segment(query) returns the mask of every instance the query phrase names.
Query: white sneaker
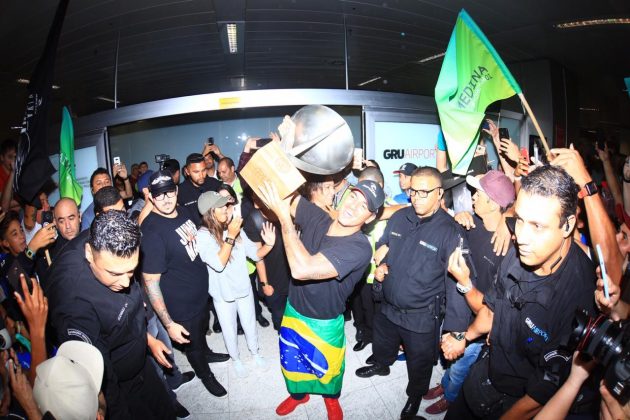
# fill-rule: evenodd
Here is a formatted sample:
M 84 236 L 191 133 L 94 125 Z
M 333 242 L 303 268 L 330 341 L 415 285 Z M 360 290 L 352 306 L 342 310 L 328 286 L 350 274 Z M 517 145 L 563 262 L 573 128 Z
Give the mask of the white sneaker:
M 239 360 L 235 360 L 233 361 L 233 365 L 236 375 L 240 378 L 244 378 L 248 376 L 248 372 L 247 369 L 240 359 Z
M 268 364 L 266 360 L 261 355 L 257 354 L 254 355 L 254 360 L 256 364 L 261 370 L 266 371 L 268 367 Z

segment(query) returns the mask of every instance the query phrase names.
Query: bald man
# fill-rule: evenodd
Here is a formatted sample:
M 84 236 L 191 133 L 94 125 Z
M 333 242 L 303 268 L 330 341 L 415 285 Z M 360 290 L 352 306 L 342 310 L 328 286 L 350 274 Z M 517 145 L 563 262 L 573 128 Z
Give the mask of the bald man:
M 58 238 L 53 248 L 57 247 L 58 244 L 63 245 L 67 242 L 75 238 L 80 233 L 80 214 L 76 203 L 73 199 L 67 198 L 61 198 L 56 204 L 53 211 L 53 218 L 59 234 L 61 238 Z

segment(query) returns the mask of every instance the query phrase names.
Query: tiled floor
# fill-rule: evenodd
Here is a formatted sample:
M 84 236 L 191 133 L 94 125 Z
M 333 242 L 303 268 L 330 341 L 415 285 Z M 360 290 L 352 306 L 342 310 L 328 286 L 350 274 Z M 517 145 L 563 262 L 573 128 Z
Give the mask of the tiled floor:
M 178 399 L 192 414 L 192 419 L 280 419 L 275 413 L 276 406 L 288 396 L 280 370 L 277 334 L 271 326 L 264 328 L 258 327 L 259 340 L 261 354 L 267 359 L 268 367 L 266 371 L 257 369 L 247 348 L 244 336 L 239 336 L 239 346 L 242 359 L 249 370 L 249 376 L 243 379 L 236 376 L 230 362 L 209 365 L 217 378 L 228 391 L 227 397 L 219 399 L 209 394 L 197 377 L 178 392 Z M 405 387 L 408 381 L 404 362 L 395 362 L 388 377 L 377 376 L 367 379 L 358 378 L 355 374 L 355 370 L 364 365 L 364 361 L 372 353 L 370 344 L 362 352 L 353 352 L 355 329 L 350 321 L 345 323 L 347 340 L 346 365 L 343 388 L 340 400 L 345 419 L 398 419 L 400 412 L 406 401 Z M 322 398 L 318 396 L 312 396 L 309 402 L 300 406 L 290 415 L 283 417 L 288 419 L 323 420 L 327 418 L 326 411 Z M 225 345 L 221 334 L 213 334 L 208 337 L 209 347 L 215 351 L 225 352 Z M 176 360 L 182 371 L 191 370 L 184 355 L 176 351 Z M 439 365 L 434 368 L 431 384 L 438 382 L 444 372 Z M 423 402 L 418 414 L 430 419 L 442 419 L 444 415 L 432 416 L 425 413 L 424 409 L 429 403 Z M 270 319 L 265 307 L 265 316 Z

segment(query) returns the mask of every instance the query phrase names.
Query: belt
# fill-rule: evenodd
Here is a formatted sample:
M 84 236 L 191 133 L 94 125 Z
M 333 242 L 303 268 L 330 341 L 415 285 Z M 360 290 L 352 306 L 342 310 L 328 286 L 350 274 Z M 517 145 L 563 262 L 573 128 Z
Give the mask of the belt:
M 387 305 L 392 307 L 395 311 L 405 314 L 422 313 L 429 312 L 433 312 L 434 307 L 431 305 L 421 308 L 412 308 L 408 309 L 400 308 L 392 304 L 388 303 L 386 303 Z

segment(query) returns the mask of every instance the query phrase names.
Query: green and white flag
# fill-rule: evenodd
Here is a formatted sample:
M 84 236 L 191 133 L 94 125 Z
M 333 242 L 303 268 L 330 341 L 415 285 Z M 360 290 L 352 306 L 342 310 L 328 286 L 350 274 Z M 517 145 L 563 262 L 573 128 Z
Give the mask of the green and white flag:
M 60 198 L 68 197 L 73 199 L 80 207 L 83 189 L 76 179 L 74 159 L 74 137 L 72 119 L 66 107 L 63 107 L 62 114 L 62 120 L 60 138 L 59 173 L 59 182 Z
M 444 136 L 453 173 L 462 175 L 466 173 L 474 154 L 479 137 L 479 127 L 484 118 L 487 106 L 496 101 L 508 98 L 521 93 L 521 89 L 492 45 L 466 11 L 461 9 L 449 42 L 435 90 L 435 97 Z

